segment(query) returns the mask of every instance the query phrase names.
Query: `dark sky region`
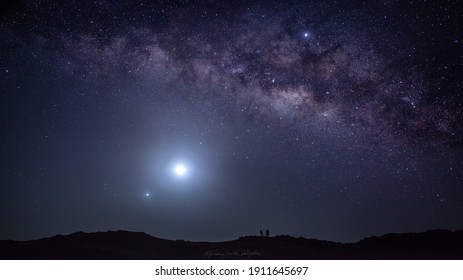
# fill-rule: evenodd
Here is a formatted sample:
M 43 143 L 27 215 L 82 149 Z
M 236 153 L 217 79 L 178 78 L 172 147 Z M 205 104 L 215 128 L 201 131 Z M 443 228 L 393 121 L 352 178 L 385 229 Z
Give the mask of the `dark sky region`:
M 0 239 L 30 239 L 81 231 L 132 230 L 170 239 L 219 241 L 255 234 L 268 228 L 271 233 L 349 242 L 390 232 L 422 231 L 436 228 L 463 229 L 463 140 L 462 117 L 463 66 L 462 5 L 456 1 L 152 1 L 99 1 L 17 1 L 1 2 L 0 18 Z

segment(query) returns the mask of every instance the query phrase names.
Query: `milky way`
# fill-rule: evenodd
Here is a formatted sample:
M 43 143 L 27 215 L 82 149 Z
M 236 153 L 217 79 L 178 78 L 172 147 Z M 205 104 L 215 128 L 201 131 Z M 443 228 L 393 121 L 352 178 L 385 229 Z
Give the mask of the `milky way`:
M 412 231 L 437 227 L 454 228 L 462 226 L 461 81 L 463 59 L 461 27 L 457 24 L 462 12 L 456 3 L 398 3 L 394 1 L 337 3 L 324 1 L 227 4 L 212 1 L 201 4 L 186 2 L 121 4 L 101 2 L 84 5 L 78 3 L 58 4 L 31 3 L 11 7 L 2 13 L 2 104 L 1 147 L 2 181 L 9 183 L 2 188 L 2 213 L 2 227 L 1 238 L 20 238 L 72 231 L 123 228 L 136 229 L 171 238 L 216 240 L 254 233 L 260 227 L 271 227 L 276 233 L 319 237 L 337 240 L 355 240 L 363 236 L 394 231 Z M 162 186 L 180 184 L 164 177 L 162 168 L 178 158 L 186 158 L 191 166 L 196 166 L 195 193 L 189 189 L 185 195 L 173 194 Z M 12 228 L 13 217 L 23 217 L 25 222 Z M 62 221 L 67 214 L 78 222 Z M 89 210 L 81 211 L 84 204 L 89 204 Z
M 459 141 L 455 135 L 458 118 L 445 106 L 445 101 L 429 100 L 430 92 L 438 89 L 427 80 L 427 74 L 415 61 L 418 52 L 411 39 L 400 43 L 392 31 L 381 34 L 381 38 L 375 38 L 371 30 L 365 32 L 365 23 L 346 23 L 337 16 L 322 20 L 315 16 L 304 18 L 301 12 L 289 11 L 274 15 L 270 9 L 250 9 L 234 16 L 232 20 L 223 22 L 220 18 L 205 22 L 203 27 L 191 28 L 187 19 L 174 20 L 163 32 L 151 32 L 148 27 L 136 28 L 102 39 L 90 33 L 62 34 L 51 43 L 61 44 L 64 49 L 57 67 L 63 75 L 81 75 L 83 80 L 106 80 L 130 77 L 148 82 L 153 79 L 164 84 L 179 82 L 198 89 L 193 95 L 200 95 L 207 91 L 228 98 L 227 102 L 237 102 L 242 111 L 256 109 L 256 114 L 264 114 L 270 118 L 289 118 L 302 126 L 316 122 L 323 126 L 336 124 L 352 126 L 347 130 L 353 133 L 358 129 L 375 130 L 374 134 L 393 135 L 397 138 L 408 137 L 422 141 L 432 140 Z M 394 48 L 395 53 L 378 46 L 385 43 Z M 388 25 L 386 16 L 383 21 L 382 25 Z

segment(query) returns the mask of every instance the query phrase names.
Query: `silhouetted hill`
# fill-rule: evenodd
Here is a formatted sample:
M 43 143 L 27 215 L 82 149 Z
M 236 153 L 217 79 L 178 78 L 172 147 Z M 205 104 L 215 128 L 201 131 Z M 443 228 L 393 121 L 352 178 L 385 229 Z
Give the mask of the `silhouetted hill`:
M 356 243 L 340 243 L 287 236 L 263 237 L 252 236 L 242 237 L 236 240 L 224 242 L 192 242 L 180 240 L 169 240 L 156 238 L 142 232 L 115 231 L 88 233 L 79 232 L 64 236 L 60 235 L 44 239 L 28 241 L 0 241 L 0 259 L 463 259 L 463 231 L 433 230 L 421 233 L 389 234 L 379 237 L 372 237 L 364 239 Z

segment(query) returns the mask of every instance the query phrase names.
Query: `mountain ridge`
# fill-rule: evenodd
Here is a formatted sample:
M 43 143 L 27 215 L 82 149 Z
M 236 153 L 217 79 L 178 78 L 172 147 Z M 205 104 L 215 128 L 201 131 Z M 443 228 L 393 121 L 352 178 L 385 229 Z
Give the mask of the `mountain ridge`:
M 90 233 L 79 232 L 26 241 L 20 241 L 6 240 L 0 241 L 0 259 L 141 259 L 312 259 L 463 259 L 463 230 L 454 231 L 438 229 L 417 233 L 391 233 L 380 236 L 371 236 L 354 243 L 345 243 L 284 235 L 270 237 L 250 236 L 244 236 L 234 240 L 217 242 L 172 240 L 155 237 L 143 232 L 135 232 L 122 230 Z

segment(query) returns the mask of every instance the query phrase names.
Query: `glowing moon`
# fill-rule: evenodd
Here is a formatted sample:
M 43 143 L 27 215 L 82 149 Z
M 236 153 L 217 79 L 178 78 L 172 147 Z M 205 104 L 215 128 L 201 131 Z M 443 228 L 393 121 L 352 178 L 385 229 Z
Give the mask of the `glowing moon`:
M 178 165 L 175 167 L 175 171 L 177 175 L 182 176 L 186 173 L 186 168 L 182 165 Z

